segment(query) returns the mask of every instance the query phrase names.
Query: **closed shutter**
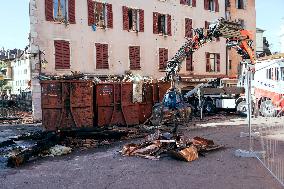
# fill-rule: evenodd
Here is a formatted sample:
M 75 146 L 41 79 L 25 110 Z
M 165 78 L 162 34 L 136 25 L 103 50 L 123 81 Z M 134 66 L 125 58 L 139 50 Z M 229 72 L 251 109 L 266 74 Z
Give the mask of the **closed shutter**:
M 167 15 L 167 35 L 171 36 L 172 35 L 171 24 L 171 15 Z
M 192 38 L 193 33 L 192 32 L 192 19 L 186 18 L 185 19 L 185 37 L 190 38 Z
M 45 13 L 46 21 L 54 21 L 53 16 L 53 0 L 45 0 Z
M 192 0 L 192 7 L 196 7 L 196 0 Z
M 128 12 L 128 8 L 125 6 L 122 7 L 123 17 L 123 30 L 129 30 L 129 25 Z
M 159 48 L 159 69 L 162 70 L 164 69 L 164 49 L 163 48 Z
M 159 33 L 158 28 L 158 17 L 159 13 L 155 12 L 153 14 L 153 32 L 154 34 L 158 34 Z
M 94 2 L 91 0 L 87 0 L 88 6 L 88 25 L 91 26 L 95 23 L 94 7 Z
M 168 49 L 164 49 L 164 54 L 163 58 L 164 56 L 164 61 L 163 66 L 164 64 L 164 69 L 166 69 L 168 61 Z
M 205 54 L 206 58 L 206 72 L 210 72 L 211 71 L 210 60 L 210 53 L 206 52 Z
M 210 22 L 206 21 L 205 22 L 205 29 L 209 29 Z
M 216 59 L 217 63 L 216 61 L 217 67 L 217 72 L 220 72 L 220 66 L 221 68 L 220 61 L 220 55 L 218 52 L 216 55 L 217 61 Z
M 205 10 L 209 10 L 209 0 L 204 0 L 204 8 Z
M 140 9 L 139 10 L 139 30 L 140 32 L 144 32 L 144 10 Z
M 71 24 L 75 24 L 76 23 L 75 8 L 75 0 L 69 0 L 68 3 L 68 12 L 69 16 L 68 14 L 69 19 L 69 23 Z
M 219 12 L 219 4 L 218 0 L 215 0 L 215 11 L 218 12 Z
M 184 4 L 186 4 L 186 0 L 180 0 L 180 4 L 186 5 Z
M 187 56 L 186 61 L 186 70 L 189 71 L 194 71 L 193 65 L 192 54 L 191 54 Z
M 141 68 L 140 65 L 140 47 L 138 46 L 130 46 L 129 48 L 129 52 L 130 68 L 132 70 L 137 70 Z
M 107 12 L 107 27 L 109 28 L 113 28 L 113 15 L 112 4 L 106 4 Z
M 108 59 L 108 45 L 106 44 L 101 44 L 97 43 L 95 44 L 96 48 L 96 69 L 107 69 L 109 68 Z
M 54 41 L 55 51 L 55 69 L 70 69 L 70 43 L 67 41 L 60 40 L 56 40 Z

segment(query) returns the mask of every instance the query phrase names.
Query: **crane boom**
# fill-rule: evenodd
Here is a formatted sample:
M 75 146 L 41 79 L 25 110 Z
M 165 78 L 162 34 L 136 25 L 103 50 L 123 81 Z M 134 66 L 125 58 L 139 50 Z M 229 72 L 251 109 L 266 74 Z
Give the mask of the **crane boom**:
M 250 59 L 253 64 L 254 62 L 254 51 L 252 46 L 253 42 L 253 36 L 251 32 L 242 28 L 241 25 L 235 22 L 230 22 L 224 19 L 225 18 L 221 18 L 210 24 L 209 29 L 200 28 L 194 29 L 195 35 L 191 38 L 187 40 L 177 52 L 172 59 L 168 61 L 166 69 L 167 73 L 166 74 L 165 80 L 170 81 L 174 84 L 182 65 L 183 60 L 191 54 L 207 43 L 213 41 L 213 39 L 221 37 L 226 38 L 226 45 L 231 48 L 235 48 L 238 54 L 244 59 Z

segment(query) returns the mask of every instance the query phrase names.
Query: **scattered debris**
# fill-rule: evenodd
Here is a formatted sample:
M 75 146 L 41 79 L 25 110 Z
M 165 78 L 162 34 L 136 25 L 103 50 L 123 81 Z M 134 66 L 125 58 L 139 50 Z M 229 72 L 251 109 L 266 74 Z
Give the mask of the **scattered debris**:
M 49 152 L 52 157 L 53 156 L 57 156 L 66 155 L 72 152 L 72 148 L 60 145 L 56 145 L 52 147 L 49 149 Z
M 133 143 L 125 145 L 121 151 L 122 155 L 127 156 L 136 156 L 145 158 L 155 160 L 159 159 L 162 154 L 168 154 L 175 158 L 183 160 L 189 162 L 198 159 L 199 154 L 204 155 L 203 153 L 206 152 L 219 149 L 223 147 L 219 145 L 215 145 L 212 140 L 208 140 L 204 138 L 198 137 L 191 139 L 187 139 L 183 136 L 173 135 L 170 133 L 160 133 L 159 131 L 151 135 L 147 136 L 145 141 L 139 144 L 135 144 Z

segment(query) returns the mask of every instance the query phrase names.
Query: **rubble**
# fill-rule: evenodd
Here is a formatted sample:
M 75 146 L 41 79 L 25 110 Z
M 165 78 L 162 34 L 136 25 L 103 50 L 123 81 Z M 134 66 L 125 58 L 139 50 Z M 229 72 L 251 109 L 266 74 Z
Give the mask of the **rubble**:
M 159 131 L 155 133 L 146 137 L 145 141 L 139 144 L 132 143 L 124 145 L 121 154 L 124 156 L 133 156 L 142 157 L 147 159 L 158 160 L 162 154 L 167 154 L 177 159 L 189 162 L 196 160 L 199 156 L 199 154 L 204 155 L 203 153 L 206 152 L 219 149 L 224 146 L 216 145 L 212 140 L 208 140 L 204 138 L 199 137 L 195 137 L 192 139 L 187 139 L 183 136 L 174 135 L 170 133 L 160 133 Z
M 57 156 L 66 155 L 72 152 L 72 148 L 60 145 L 56 145 L 52 147 L 49 149 L 49 154 L 52 156 Z

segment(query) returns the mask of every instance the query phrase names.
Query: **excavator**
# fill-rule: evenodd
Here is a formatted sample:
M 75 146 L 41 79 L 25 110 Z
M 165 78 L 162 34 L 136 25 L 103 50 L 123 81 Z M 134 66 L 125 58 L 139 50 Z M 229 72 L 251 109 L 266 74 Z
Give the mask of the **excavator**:
M 171 82 L 171 86 L 165 95 L 162 102 L 154 105 L 152 113 L 152 121 L 153 125 L 159 125 L 162 123 L 169 121 L 174 122 L 176 126 L 177 121 L 182 121 L 186 122 L 189 121 L 190 110 L 189 105 L 185 103 L 183 98 L 179 90 L 176 86 L 176 83 L 179 82 L 181 77 L 178 74 L 182 66 L 182 62 L 189 56 L 206 44 L 213 41 L 215 39 L 222 37 L 226 39 L 226 45 L 230 48 L 234 48 L 237 52 L 242 58 L 245 63 L 254 64 L 255 59 L 254 55 L 253 42 L 253 34 L 249 31 L 244 29 L 239 23 L 226 20 L 224 18 L 220 18 L 210 24 L 208 29 L 202 28 L 193 29 L 194 33 L 193 37 L 188 39 L 171 59 L 167 62 L 165 81 Z

